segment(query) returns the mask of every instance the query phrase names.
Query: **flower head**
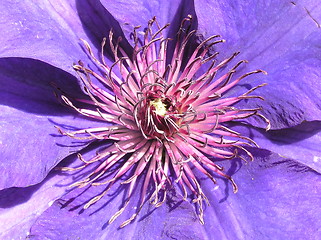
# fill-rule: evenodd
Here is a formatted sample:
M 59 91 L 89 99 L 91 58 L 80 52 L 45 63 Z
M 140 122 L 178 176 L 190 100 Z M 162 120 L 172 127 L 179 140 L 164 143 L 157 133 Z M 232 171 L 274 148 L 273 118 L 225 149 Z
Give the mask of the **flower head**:
M 199 219 L 203 224 L 203 202 L 208 200 L 194 171 L 199 171 L 214 182 L 216 177 L 224 177 L 232 183 L 233 191 L 237 193 L 237 186 L 231 177 L 224 172 L 223 168 L 216 163 L 217 159 L 230 159 L 240 156 L 238 151 L 245 152 L 252 161 L 253 156 L 244 146 L 258 146 L 254 141 L 227 127 L 226 122 L 243 119 L 255 115 L 265 120 L 269 125 L 269 121 L 259 113 L 260 109 L 239 109 L 232 106 L 240 100 L 263 97 L 250 95 L 256 89 L 266 84 L 262 84 L 251 89 L 239 96 L 224 96 L 244 78 L 252 74 L 265 72 L 261 70 L 256 70 L 234 78 L 238 67 L 247 61 L 241 61 L 224 73 L 222 69 L 227 67 L 238 53 L 233 54 L 230 58 L 218 63 L 214 60 L 218 53 L 210 53 L 211 46 L 223 42 L 218 35 L 210 37 L 199 44 L 188 59 L 184 59 L 185 48 L 195 32 L 189 29 L 193 17 L 189 16 L 182 21 L 175 48 L 171 60 L 167 61 L 167 47 L 169 39 L 163 37 L 163 30 L 169 26 L 160 27 L 155 17 L 150 20 L 141 40 L 136 27 L 133 32 L 134 50 L 131 57 L 119 46 L 121 39 L 114 39 L 111 31 L 109 37 L 109 44 L 114 56 L 115 63 L 109 67 L 104 60 L 104 48 L 107 40 L 103 39 L 101 59 L 95 57 L 89 44 L 82 40 L 92 59 L 102 72 L 100 74 L 86 67 L 81 61 L 74 67 L 85 85 L 85 91 L 91 99 L 76 99 L 80 102 L 87 104 L 87 107 L 78 107 L 66 96 L 62 96 L 63 102 L 86 117 L 105 122 L 107 126 L 83 129 L 67 133 L 59 130 L 64 134 L 76 139 L 99 140 L 112 140 L 111 144 L 89 160 L 85 160 L 80 154 L 79 158 L 85 163 L 77 168 L 62 168 L 66 170 L 78 170 L 99 162 L 91 174 L 71 186 L 106 185 L 105 191 L 92 198 L 83 208 L 87 208 L 102 198 L 112 187 L 116 181 L 122 181 L 122 184 L 128 184 L 128 192 L 127 199 L 121 209 L 110 218 L 110 223 L 121 214 L 129 203 L 132 195 L 137 193 L 136 185 L 139 178 L 143 178 L 143 185 L 140 190 L 141 198 L 138 210 L 126 221 L 122 223 L 122 227 L 130 223 L 138 214 L 148 196 L 151 203 L 158 207 L 166 200 L 166 189 L 177 182 L 186 200 L 190 192 L 193 196 L 193 202 L 197 204 Z M 106 180 L 106 176 L 113 168 L 114 176 Z M 126 180 L 120 179 L 129 174 Z
M 321 6 L 317 0 L 301 1 L 260 1 L 158 0 L 110 1 L 106 0 L 58 1 L 4 1 L 0 6 L 0 24 L 2 29 L 0 59 L 0 126 L 1 171 L 0 184 L 0 239 L 139 239 L 153 238 L 170 239 L 268 239 L 291 239 L 295 236 L 304 239 L 313 239 L 321 228 L 320 210 L 321 170 L 320 152 L 321 86 L 319 80 L 321 74 L 320 33 Z M 121 152 L 118 148 L 123 140 L 111 139 L 119 134 L 110 135 L 110 139 L 97 138 L 102 131 L 84 131 L 89 128 L 105 129 L 117 125 L 110 120 L 85 117 L 75 111 L 60 105 L 52 93 L 52 81 L 66 93 L 62 98 L 80 110 L 109 114 L 93 102 L 105 103 L 88 87 L 91 83 L 115 97 L 110 86 L 92 76 L 91 71 L 107 79 L 105 71 L 94 66 L 79 42 L 80 38 L 86 40 L 92 51 L 88 56 L 99 56 L 99 52 L 104 52 L 98 61 L 112 69 L 112 74 L 125 82 L 117 64 L 130 71 L 134 69 L 127 64 L 125 59 L 115 60 L 109 37 L 101 51 L 101 41 L 113 30 L 112 44 L 117 48 L 118 58 L 128 57 L 133 62 L 143 51 L 134 50 L 135 43 L 129 44 L 134 26 L 144 26 L 155 15 L 161 26 L 169 22 L 170 26 L 161 31 L 166 42 L 166 66 L 171 65 L 176 45 L 179 50 L 192 29 L 198 29 L 187 41 L 180 64 L 179 78 L 196 48 L 197 41 L 201 46 L 189 71 L 198 65 L 202 65 L 191 79 L 195 81 L 209 69 L 212 63 L 196 60 L 208 48 L 203 60 L 218 51 L 213 68 L 233 55 L 233 51 L 241 52 L 219 69 L 209 84 L 213 84 L 243 59 L 249 60 L 250 64 L 241 64 L 231 76 L 227 85 L 253 69 L 265 69 L 269 75 L 255 74 L 245 78 L 210 102 L 236 97 L 243 99 L 229 107 L 241 109 L 262 109 L 261 113 L 271 121 L 272 131 L 264 132 L 265 124 L 261 117 L 254 115 L 244 119 L 235 119 L 232 123 L 218 122 L 217 127 L 222 126 L 254 140 L 262 148 L 257 148 L 249 139 L 223 136 L 223 140 L 243 141 L 248 144 L 233 144 L 229 147 L 216 146 L 217 149 L 233 152 L 246 160 L 251 158 L 240 146 L 253 155 L 254 161 L 248 164 L 238 158 L 230 160 L 209 155 L 203 149 L 213 149 L 208 139 L 196 140 L 193 145 L 181 139 L 182 144 L 171 143 L 183 157 L 180 147 L 196 149 L 212 162 L 224 167 L 223 173 L 232 176 L 239 189 L 238 194 L 230 194 L 232 188 L 228 179 L 214 172 L 195 158 L 217 182 L 217 186 L 187 158 L 174 165 L 170 158 L 161 160 L 155 171 L 148 171 L 153 159 L 149 158 L 144 170 L 130 181 L 141 161 L 136 162 L 115 181 L 97 186 L 91 186 L 114 178 L 122 166 L 138 151 L 128 152 L 103 174 L 93 180 L 101 172 L 94 173 L 86 187 L 69 189 L 68 185 L 83 179 L 109 158 Z M 172 109 L 159 95 L 147 105 L 160 123 Z M 203 206 L 205 224 L 200 226 L 192 199 Z M 88 163 L 80 172 L 53 170 L 57 166 L 78 168 L 80 160 Z M 164 156 L 168 154 L 163 143 L 171 132 L 160 134 L 153 141 L 163 149 Z M 226 43 L 210 46 L 218 37 L 202 44 L 204 40 L 214 34 L 220 34 L 226 39 Z M 109 192 L 87 210 L 82 209 L 85 204 L 109 188 Z M 136 29 L 139 48 L 143 47 L 146 30 Z M 114 144 L 116 150 L 97 162 L 93 160 Z M 147 199 L 154 201 L 156 192 L 160 206 L 166 193 L 165 202 L 157 210 Z M 203 194 L 197 199 L 198 187 L 189 176 L 190 172 L 194 174 Z M 84 78 L 86 97 L 79 85 L 77 71 Z M 268 83 L 268 87 L 262 87 L 242 97 L 252 86 Z M 182 16 L 193 15 L 191 30 L 187 19 L 181 27 Z M 79 59 L 83 60 L 78 71 L 74 70 L 71 63 Z M 140 209 L 139 216 L 124 228 L 119 229 L 119 225 L 128 223 Z M 155 46 L 158 54 L 162 40 L 156 40 L 149 46 Z M 57 133 L 53 125 L 59 126 L 70 138 Z M 156 21 L 151 27 L 154 34 L 159 30 Z M 184 201 L 184 189 L 177 179 L 181 179 L 188 195 Z M 205 195 L 208 200 L 209 206 L 200 201 Z M 114 223 L 108 225 L 106 221 L 113 215 Z M 168 164 L 167 176 L 163 173 L 166 160 Z M 163 176 L 167 180 L 157 192 Z M 149 175 L 149 185 L 144 189 L 144 182 Z M 180 178 L 175 175 L 175 166 L 181 174 Z M 182 166 L 189 167 L 191 171 L 180 170 Z M 124 113 L 120 119 L 123 123 L 127 117 Z M 126 107 L 119 98 L 114 101 Z M 184 173 L 190 186 L 184 184 Z M 264 96 L 265 102 L 259 98 L 251 95 Z M 206 131 L 203 135 L 218 136 Z M 124 94 L 125 83 L 119 90 Z M 187 140 L 192 139 L 191 135 L 185 134 Z M 198 120 L 206 117 L 196 114 Z M 141 209 L 143 196 L 146 202 Z M 213 123 L 206 125 L 209 131 Z M 83 131 L 77 134 L 67 131 Z M 131 190 L 130 203 L 127 196 Z M 77 184 L 86 186 L 86 181 Z M 146 119 L 137 115 L 142 122 Z M 176 133 L 174 141 L 180 138 Z M 224 87 L 224 80 L 219 86 Z

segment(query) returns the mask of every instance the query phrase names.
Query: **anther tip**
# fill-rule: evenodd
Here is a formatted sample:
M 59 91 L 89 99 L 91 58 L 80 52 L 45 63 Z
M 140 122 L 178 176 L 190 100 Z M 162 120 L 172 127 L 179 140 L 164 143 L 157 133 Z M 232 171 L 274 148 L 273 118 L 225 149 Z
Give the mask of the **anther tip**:
M 266 132 L 270 130 L 271 129 L 271 125 L 270 122 L 269 122 L 265 129 Z

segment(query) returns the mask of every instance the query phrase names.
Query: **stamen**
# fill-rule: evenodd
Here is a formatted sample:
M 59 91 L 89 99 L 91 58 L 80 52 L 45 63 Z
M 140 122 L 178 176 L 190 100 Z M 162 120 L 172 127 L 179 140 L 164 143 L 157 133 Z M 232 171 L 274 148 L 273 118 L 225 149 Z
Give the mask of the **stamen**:
M 104 38 L 101 44 L 100 61 L 96 58 L 88 42 L 82 40 L 88 55 L 102 72 L 95 72 L 87 67 L 80 61 L 74 67 L 84 84 L 84 93 L 89 96 L 85 99 L 72 99 L 64 93 L 60 96 L 63 103 L 88 118 L 105 122 L 105 126 L 65 132 L 61 127 L 56 127 L 61 134 L 75 139 L 91 141 L 108 141 L 110 145 L 88 160 L 78 153 L 78 157 L 83 165 L 73 168 L 66 167 L 59 169 L 65 171 L 80 171 L 89 166 L 95 169 L 84 178 L 70 185 L 74 187 L 97 186 L 106 186 L 99 195 L 93 197 L 84 205 L 84 209 L 88 208 L 104 197 L 110 189 L 120 186 L 127 188 L 127 197 L 116 213 L 111 216 L 109 223 L 114 222 L 132 202 L 132 196 L 140 191 L 140 200 L 135 211 L 130 218 L 122 222 L 121 228 L 134 221 L 147 200 L 158 209 L 168 198 L 167 191 L 173 184 L 177 184 L 185 201 L 192 194 L 190 201 L 196 203 L 196 209 L 200 222 L 204 225 L 204 215 L 203 202 L 210 204 L 202 189 L 202 183 L 193 172 L 198 171 L 215 183 L 218 176 L 229 180 L 236 194 L 238 188 L 232 177 L 224 173 L 224 169 L 215 163 L 218 159 L 229 161 L 235 158 L 254 160 L 254 156 L 246 146 L 259 147 L 252 139 L 226 127 L 227 122 L 257 116 L 267 123 L 266 131 L 271 128 L 270 121 L 260 113 L 262 108 L 239 109 L 234 105 L 244 99 L 253 99 L 264 100 L 263 96 L 248 95 L 267 84 L 262 84 L 253 87 L 245 93 L 231 97 L 223 96 L 245 78 L 253 74 L 266 72 L 262 70 L 251 71 L 236 78 L 235 73 L 246 60 L 239 61 L 216 79 L 217 71 L 222 71 L 239 55 L 239 51 L 219 63 L 212 61 L 219 53 L 210 54 L 213 45 L 224 42 L 219 35 L 211 36 L 198 45 L 188 59 L 184 59 L 186 50 L 192 42 L 196 30 L 192 30 L 192 16 L 188 15 L 181 23 L 171 60 L 167 59 L 167 46 L 170 39 L 163 36 L 164 31 L 170 24 L 160 27 L 155 17 L 148 22 L 147 29 L 143 32 L 138 31 L 139 27 L 135 27 L 131 36 L 134 43 L 133 53 L 129 56 L 121 46 L 121 37 L 116 38 L 111 30 L 108 39 Z M 104 49 L 108 40 L 115 62 L 109 67 L 105 61 Z M 89 107 L 77 107 L 77 102 L 82 103 Z M 141 188 L 137 183 L 141 178 L 143 182 Z M 187 66 L 183 69 L 183 61 Z

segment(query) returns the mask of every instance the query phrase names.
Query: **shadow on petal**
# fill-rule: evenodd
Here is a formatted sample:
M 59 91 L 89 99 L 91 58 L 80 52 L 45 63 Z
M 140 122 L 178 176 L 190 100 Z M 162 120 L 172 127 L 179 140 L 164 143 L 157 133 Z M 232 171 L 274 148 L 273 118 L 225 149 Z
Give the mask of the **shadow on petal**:
M 40 188 L 41 184 L 36 185 L 24 188 L 13 187 L 11 188 L 4 189 L 0 191 L 0 208 L 10 208 L 28 201 L 31 198 L 32 194 Z
M 198 26 L 198 20 L 195 12 L 194 1 L 184 0 L 182 0 L 175 14 L 175 16 L 170 25 L 167 38 L 174 39 L 171 41 L 169 41 L 167 55 L 167 59 L 166 59 L 169 64 L 172 59 L 172 54 L 175 48 L 176 42 L 178 41 L 178 37 L 177 33 L 181 30 L 182 35 L 188 32 L 195 30 L 197 30 Z M 184 58 L 182 59 L 189 59 L 189 57 L 193 52 L 199 44 L 198 42 L 197 35 L 193 35 L 189 41 L 189 44 L 187 49 L 185 49 Z M 192 21 L 183 26 L 181 26 L 183 19 L 188 17 L 189 15 L 192 17 Z M 184 62 L 182 68 L 188 63 Z M 189 28 L 190 30 L 185 29 L 185 28 Z
M 243 134 L 245 134 L 255 141 L 260 147 L 290 158 L 294 159 L 310 167 L 319 172 L 321 172 L 321 152 L 319 144 L 321 140 L 321 121 L 313 121 L 309 122 L 305 121 L 300 124 L 294 127 L 277 130 L 271 130 L 267 132 L 261 129 L 255 128 L 250 126 L 246 124 L 233 124 L 233 129 Z
M 93 43 L 97 49 L 101 49 L 101 43 L 103 40 L 103 38 L 108 38 L 110 31 L 113 31 L 114 39 L 122 38 L 121 39 L 120 45 L 130 57 L 132 53 L 132 48 L 128 42 L 119 24 L 115 19 L 104 7 L 99 1 L 93 0 L 85 0 L 83 1 L 77 1 L 76 6 L 84 29 L 88 37 Z M 109 57 L 114 56 L 111 50 L 107 39 L 106 47 Z
M 52 84 L 63 87 L 65 91 L 75 96 L 83 95 L 76 78 L 70 74 L 64 71 L 38 60 L 23 58 L 2 58 L 0 61 L 0 84 L 2 89 L 0 93 L 0 104 L 8 106 L 27 112 L 42 115 L 49 115 L 53 116 L 58 115 L 64 115 L 72 113 L 69 109 L 60 105 L 54 93 L 55 89 Z

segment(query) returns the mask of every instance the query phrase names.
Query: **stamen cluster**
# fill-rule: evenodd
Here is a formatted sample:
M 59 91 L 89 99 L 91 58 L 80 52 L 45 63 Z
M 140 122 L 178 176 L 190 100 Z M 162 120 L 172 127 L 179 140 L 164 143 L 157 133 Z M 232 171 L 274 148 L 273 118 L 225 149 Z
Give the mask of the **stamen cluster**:
M 134 45 L 133 53 L 130 57 L 120 46 L 120 38 L 115 41 L 112 31 L 109 35 L 109 44 L 114 56 L 114 63 L 111 67 L 105 63 L 104 48 L 108 39 L 103 40 L 100 60 L 95 57 L 89 44 L 82 40 L 90 56 L 103 74 L 92 71 L 81 62 L 74 66 L 85 86 L 85 90 L 91 100 L 77 99 L 93 107 L 85 108 L 76 107 L 69 97 L 62 96 L 63 102 L 86 117 L 105 122 L 106 126 L 78 130 L 71 132 L 65 132 L 60 129 L 61 133 L 77 139 L 94 140 L 110 140 L 112 144 L 87 161 L 79 154 L 79 158 L 84 163 L 78 168 L 64 168 L 64 170 L 79 170 L 96 163 L 96 169 L 84 179 L 72 185 L 77 187 L 105 185 L 105 190 L 100 194 L 92 198 L 83 208 L 87 208 L 99 200 L 122 178 L 131 174 L 122 184 L 128 185 L 128 196 L 123 205 L 110 219 L 109 223 L 113 222 L 125 209 L 135 191 L 138 181 L 142 181 L 139 205 L 136 212 L 127 220 L 121 224 L 121 228 L 133 221 L 148 198 L 157 208 L 166 201 L 167 188 L 177 183 L 186 201 L 189 194 L 194 196 L 193 202 L 197 204 L 197 212 L 203 224 L 203 201 L 207 201 L 199 180 L 194 174 L 196 170 L 207 176 L 215 183 L 215 176 L 221 176 L 229 180 L 232 184 L 234 192 L 237 192 L 237 186 L 231 177 L 224 173 L 223 169 L 212 159 L 231 159 L 239 156 L 239 151 L 245 152 L 252 161 L 253 156 L 244 146 L 257 146 L 255 142 L 225 126 L 226 122 L 243 119 L 256 115 L 265 120 L 269 124 L 268 120 L 259 113 L 259 109 L 239 109 L 232 106 L 243 99 L 259 98 L 263 97 L 248 95 L 254 90 L 266 84 L 259 85 L 237 97 L 224 97 L 225 93 L 247 76 L 265 71 L 255 70 L 234 79 L 233 75 L 239 66 L 247 61 L 240 61 L 227 72 L 216 78 L 217 73 L 239 54 L 237 53 L 217 64 L 214 60 L 218 53 L 210 54 L 212 46 L 221 42 L 218 35 L 210 37 L 199 44 L 187 60 L 182 58 L 195 31 L 190 29 L 191 15 L 181 22 L 181 28 L 186 30 L 177 32 L 177 41 L 170 61 L 166 60 L 169 40 L 163 36 L 163 32 L 170 24 L 160 27 L 155 18 L 149 21 L 142 40 L 138 35 L 137 28 L 133 31 Z M 105 174 L 118 165 L 113 177 L 106 181 Z M 99 87 L 98 82 L 107 87 Z M 116 66 L 120 74 L 116 74 Z

